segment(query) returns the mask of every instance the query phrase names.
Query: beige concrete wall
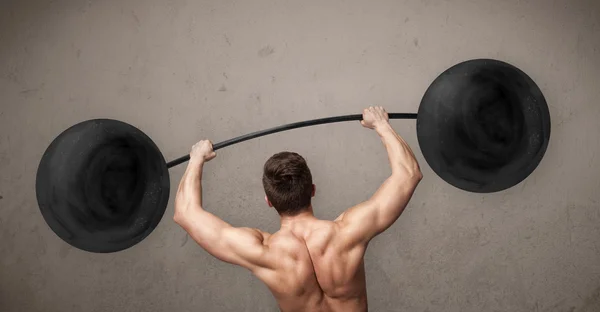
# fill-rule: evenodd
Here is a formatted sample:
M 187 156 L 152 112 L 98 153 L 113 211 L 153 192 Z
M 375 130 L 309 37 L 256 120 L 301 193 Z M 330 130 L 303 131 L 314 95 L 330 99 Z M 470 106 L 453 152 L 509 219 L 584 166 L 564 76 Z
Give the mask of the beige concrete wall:
M 366 258 L 369 304 L 372 311 L 600 311 L 600 143 L 598 119 L 600 112 L 600 5 L 599 1 L 471 1 L 467 0 L 291 1 L 260 0 L 252 1 L 89 1 L 9 0 L 0 2 L 0 311 L 275 311 L 277 306 L 268 289 L 246 271 L 217 261 L 191 242 L 185 243 L 185 233 L 172 222 L 172 200 L 162 222 L 148 238 L 131 249 L 113 254 L 91 254 L 72 248 L 61 240 L 46 226 L 36 204 L 34 185 L 38 160 L 51 140 L 70 125 L 89 118 L 108 117 L 132 123 L 153 138 L 168 160 L 185 154 L 194 142 L 205 137 L 215 142 L 284 123 L 329 116 L 359 113 L 364 106 L 382 105 L 392 112 L 416 112 L 425 89 L 440 72 L 460 61 L 483 57 L 498 58 L 520 67 L 536 81 L 548 100 L 552 121 L 552 139 L 541 165 L 526 181 L 506 191 L 487 195 L 462 192 L 443 182 L 427 166 L 418 147 L 414 121 L 392 121 L 393 126 L 413 147 L 426 175 L 409 206 L 396 224 L 370 244 Z M 295 130 L 250 141 L 223 149 L 205 168 L 205 206 L 232 224 L 278 230 L 277 215 L 264 204 L 260 178 L 262 164 L 271 154 L 287 149 L 306 156 L 318 189 L 314 204 L 317 217 L 333 218 L 349 207 L 368 198 L 389 173 L 386 152 L 377 136 L 354 122 Z M 174 190 L 184 167 L 170 170 Z

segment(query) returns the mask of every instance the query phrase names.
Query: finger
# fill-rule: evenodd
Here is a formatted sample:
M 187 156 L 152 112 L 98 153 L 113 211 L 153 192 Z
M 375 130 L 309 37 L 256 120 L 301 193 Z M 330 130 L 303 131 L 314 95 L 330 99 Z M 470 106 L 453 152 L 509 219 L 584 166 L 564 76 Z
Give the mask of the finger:
M 361 120 L 360 122 L 362 126 L 365 126 L 364 120 Z

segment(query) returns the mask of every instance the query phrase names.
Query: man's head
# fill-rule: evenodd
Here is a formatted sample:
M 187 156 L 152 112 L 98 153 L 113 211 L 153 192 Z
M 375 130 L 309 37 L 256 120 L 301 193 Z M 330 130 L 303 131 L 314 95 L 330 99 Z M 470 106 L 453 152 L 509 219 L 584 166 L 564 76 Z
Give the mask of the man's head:
M 312 176 L 310 171 L 304 158 L 298 154 L 293 152 L 282 152 L 274 155 L 268 159 L 264 166 L 264 171 L 262 180 L 266 195 L 267 203 L 276 209 L 280 215 L 293 216 L 307 209 L 311 203 L 311 197 L 314 196 L 315 190 L 312 180 Z

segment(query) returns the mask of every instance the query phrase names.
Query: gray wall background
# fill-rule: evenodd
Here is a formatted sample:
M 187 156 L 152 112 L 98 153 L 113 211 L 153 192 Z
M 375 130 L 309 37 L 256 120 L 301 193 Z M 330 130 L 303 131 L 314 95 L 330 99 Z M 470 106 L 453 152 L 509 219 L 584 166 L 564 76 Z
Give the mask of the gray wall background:
M 463 192 L 443 182 L 429 169 L 418 148 L 414 121 L 392 121 L 393 127 L 412 145 L 426 176 L 406 211 L 392 228 L 372 242 L 366 256 L 369 303 L 372 311 L 600 311 L 600 141 L 598 120 L 600 113 L 600 3 L 592 0 L 520 1 L 423 0 L 329 1 L 241 1 L 131 0 L 127 1 L 9 0 L 0 3 L 0 311 L 273 311 L 278 308 L 267 288 L 246 270 L 216 261 L 191 241 L 185 242 L 185 234 L 172 220 L 174 193 L 185 166 L 171 169 L 172 197 L 163 221 L 147 239 L 129 250 L 113 254 L 91 254 L 70 247 L 50 231 L 38 210 L 34 187 L 36 169 L 42 153 L 54 137 L 73 124 L 86 119 L 102 117 L 124 120 L 147 132 L 169 160 L 185 154 L 196 140 L 207 138 L 216 142 L 261 129 L 295 121 L 361 112 L 366 105 L 383 105 L 390 112 L 416 112 L 422 95 L 436 76 L 447 68 L 466 59 L 488 57 L 504 60 L 521 68 L 537 82 L 547 98 L 552 118 L 552 137 L 547 153 L 537 170 L 521 184 L 504 192 L 483 195 Z M 357 122 L 311 127 L 265 137 L 225 148 L 205 167 L 204 188 L 206 208 L 234 225 L 258 227 L 269 232 L 278 230 L 278 216 L 264 204 L 260 176 L 263 163 L 270 155 L 283 150 L 297 151 L 309 161 L 317 188 L 314 206 L 317 217 L 334 218 L 347 208 L 368 198 L 390 173 L 385 150 L 374 132 L 363 129 Z

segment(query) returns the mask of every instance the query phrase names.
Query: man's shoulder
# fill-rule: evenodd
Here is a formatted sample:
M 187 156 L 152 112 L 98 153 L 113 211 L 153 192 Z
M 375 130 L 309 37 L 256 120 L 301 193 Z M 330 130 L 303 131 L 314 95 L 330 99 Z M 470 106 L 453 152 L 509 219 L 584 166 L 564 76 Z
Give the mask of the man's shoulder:
M 338 234 L 340 231 L 339 224 L 332 221 L 326 220 L 322 220 L 325 222 L 321 222 L 309 231 L 308 235 L 306 237 L 306 244 L 309 249 L 321 249 L 323 250 L 329 248 L 339 235 Z

